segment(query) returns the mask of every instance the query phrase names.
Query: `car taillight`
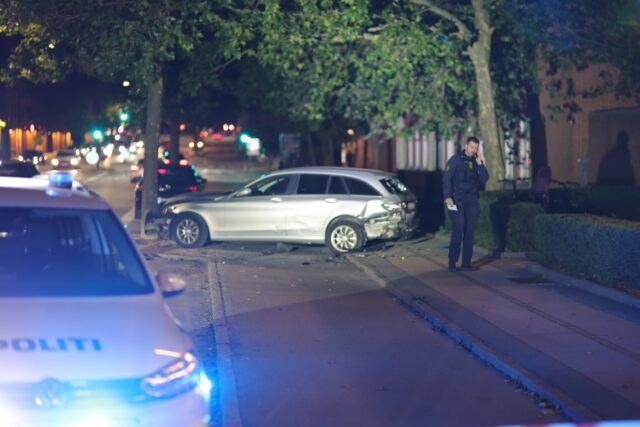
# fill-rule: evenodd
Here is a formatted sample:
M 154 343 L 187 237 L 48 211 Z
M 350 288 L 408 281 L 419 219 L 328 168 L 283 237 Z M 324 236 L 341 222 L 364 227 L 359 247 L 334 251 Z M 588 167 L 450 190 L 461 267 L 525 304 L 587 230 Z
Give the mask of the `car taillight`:
M 187 159 L 182 159 L 179 161 L 179 165 L 183 166 L 187 166 L 189 163 Z
M 157 172 L 161 175 L 165 175 L 167 173 L 167 169 L 161 168 L 159 168 Z
M 186 188 L 190 191 L 194 191 L 192 192 L 198 191 L 198 187 L 196 186 L 189 186 Z
M 140 181 L 137 185 L 137 189 L 142 190 L 143 190 L 144 186 L 145 185 L 141 182 Z
M 138 171 L 140 170 L 140 166 L 136 165 L 132 165 L 130 169 L 132 170 L 130 171 Z

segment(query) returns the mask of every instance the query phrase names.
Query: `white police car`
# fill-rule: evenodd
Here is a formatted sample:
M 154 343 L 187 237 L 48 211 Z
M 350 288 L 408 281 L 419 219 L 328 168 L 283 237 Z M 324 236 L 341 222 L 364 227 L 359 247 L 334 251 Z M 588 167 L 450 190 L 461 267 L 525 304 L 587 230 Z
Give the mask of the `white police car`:
M 195 426 L 208 424 L 210 383 L 193 351 L 193 342 L 176 324 L 163 305 L 163 294 L 179 292 L 186 285 L 169 272 L 161 272 L 155 281 L 151 278 L 139 253 L 107 203 L 77 182 L 66 172 L 51 172 L 48 179 L 0 177 L 0 426 L 63 426 L 67 427 L 146 426 Z

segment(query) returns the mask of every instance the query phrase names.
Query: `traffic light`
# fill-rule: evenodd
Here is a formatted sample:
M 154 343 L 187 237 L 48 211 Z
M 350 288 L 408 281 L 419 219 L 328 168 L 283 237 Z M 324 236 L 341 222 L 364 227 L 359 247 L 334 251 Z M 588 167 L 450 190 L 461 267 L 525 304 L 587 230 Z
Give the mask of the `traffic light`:
M 127 122 L 129 119 L 129 113 L 125 112 L 123 112 L 120 114 L 120 118 L 121 122 Z
M 97 141 L 101 140 L 103 136 L 103 134 L 101 130 L 95 129 L 92 133 L 93 138 Z

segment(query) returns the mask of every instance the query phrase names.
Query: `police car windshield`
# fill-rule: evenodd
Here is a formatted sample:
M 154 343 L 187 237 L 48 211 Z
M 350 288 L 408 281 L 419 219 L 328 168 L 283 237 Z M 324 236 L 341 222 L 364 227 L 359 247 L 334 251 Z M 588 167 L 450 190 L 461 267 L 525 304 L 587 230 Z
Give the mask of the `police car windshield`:
M 153 287 L 124 231 L 111 212 L 83 210 L 32 208 L 0 208 L 0 297 L 83 296 L 105 296 L 145 294 L 153 292 Z

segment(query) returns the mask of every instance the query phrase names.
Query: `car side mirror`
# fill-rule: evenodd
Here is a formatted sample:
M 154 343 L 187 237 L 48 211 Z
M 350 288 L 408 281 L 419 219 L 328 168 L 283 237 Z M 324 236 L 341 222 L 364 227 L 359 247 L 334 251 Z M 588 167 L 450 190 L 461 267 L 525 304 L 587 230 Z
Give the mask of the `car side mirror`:
M 174 296 L 182 292 L 186 289 L 187 283 L 185 279 L 179 274 L 169 270 L 160 270 L 156 276 L 156 279 L 161 291 L 165 297 L 169 297 Z
M 235 197 L 243 197 L 252 194 L 252 189 L 247 187 L 240 190 L 236 193 L 235 192 Z

